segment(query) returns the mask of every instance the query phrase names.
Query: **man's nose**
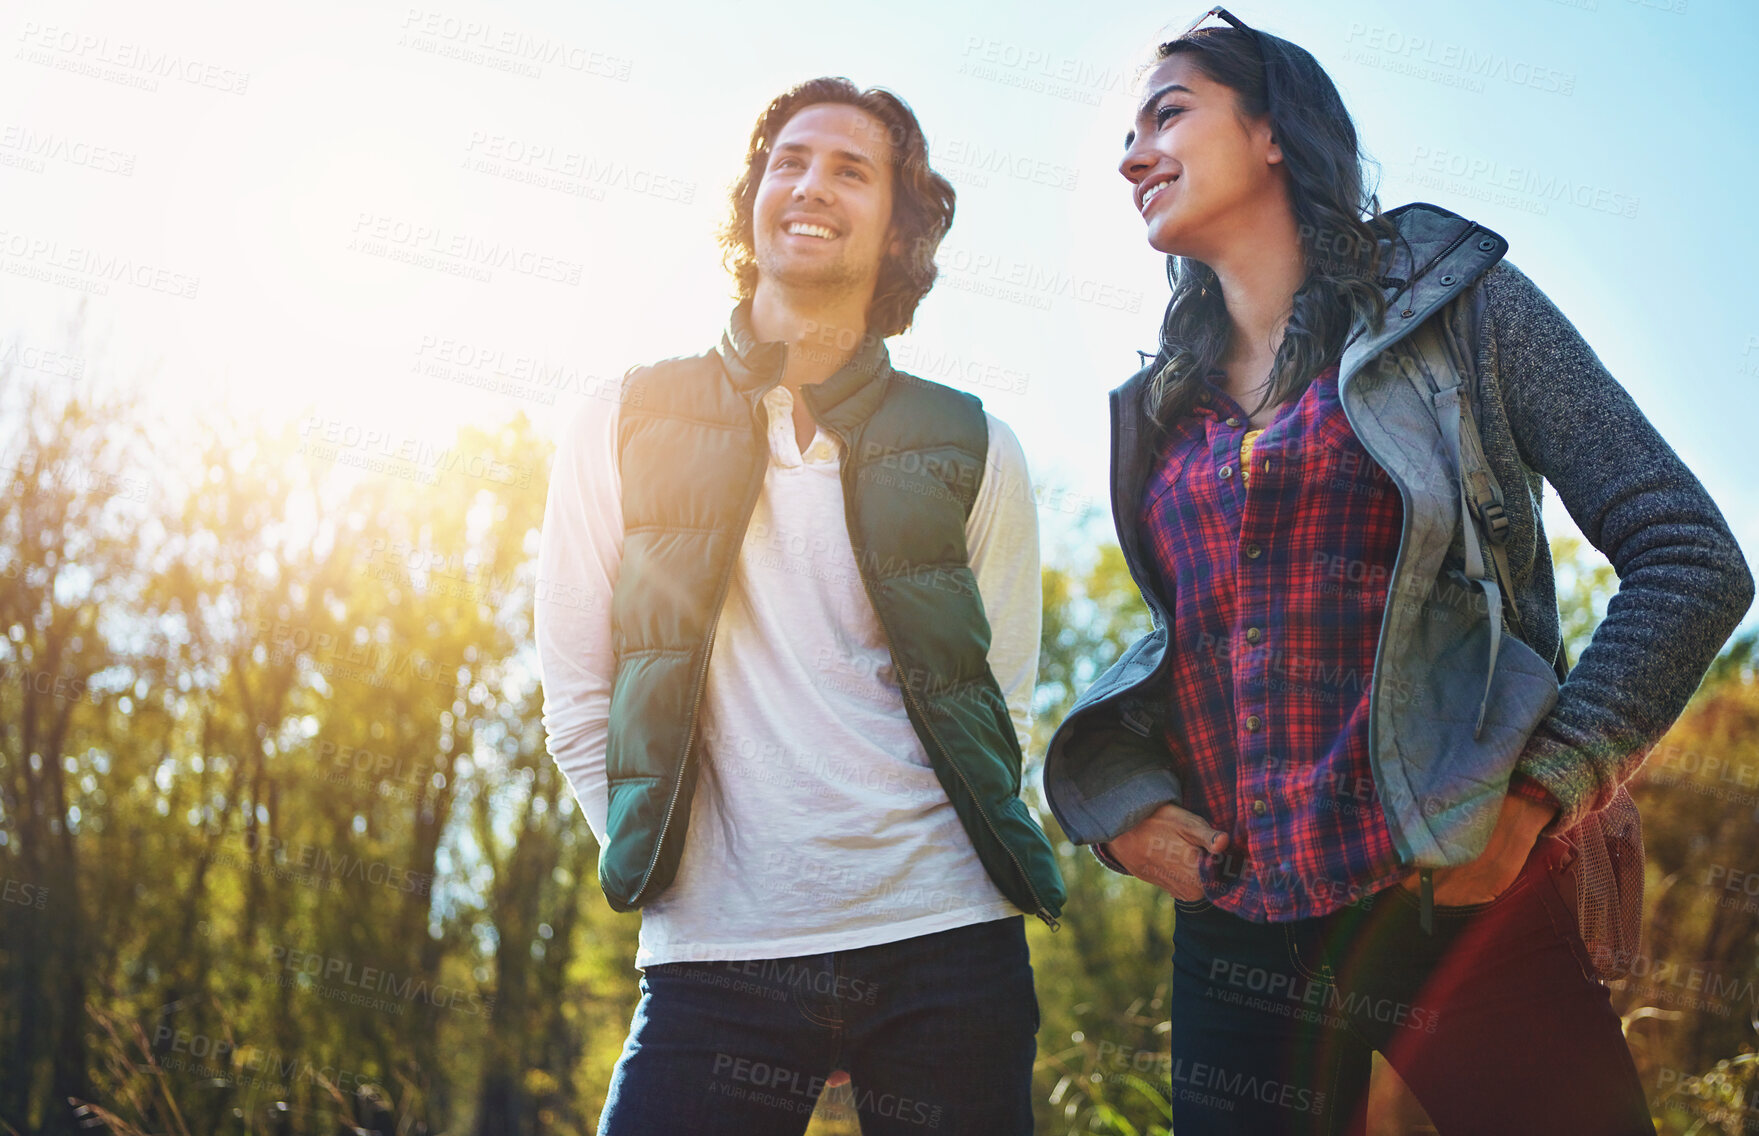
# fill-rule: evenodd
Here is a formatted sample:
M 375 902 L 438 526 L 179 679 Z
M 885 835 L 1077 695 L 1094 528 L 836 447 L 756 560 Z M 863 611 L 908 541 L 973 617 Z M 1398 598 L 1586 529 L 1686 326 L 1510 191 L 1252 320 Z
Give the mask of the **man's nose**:
M 796 183 L 793 192 L 794 199 L 800 201 L 811 199 L 828 203 L 832 193 L 828 179 L 816 165 L 808 168 Z

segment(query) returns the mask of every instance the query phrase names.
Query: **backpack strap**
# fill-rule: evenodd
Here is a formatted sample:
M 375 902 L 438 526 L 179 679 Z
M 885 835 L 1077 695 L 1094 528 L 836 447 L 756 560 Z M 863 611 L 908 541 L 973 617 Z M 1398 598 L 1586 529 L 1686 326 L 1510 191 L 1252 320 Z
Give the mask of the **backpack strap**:
M 1481 522 L 1467 487 L 1472 478 L 1468 475 L 1462 438 L 1466 421 L 1472 424 L 1472 433 L 1476 435 L 1476 421 L 1469 410 L 1469 400 L 1462 399 L 1460 376 L 1453 370 L 1444 375 L 1445 383 L 1424 374 L 1422 368 L 1404 367 L 1404 371 L 1437 420 L 1449 456 L 1459 494 L 1465 557 L 1464 573 L 1486 596 L 1490 635 L 1486 680 L 1474 732 L 1474 740 L 1480 737 L 1488 703 L 1503 631 L 1505 594 L 1494 552 L 1487 558 L 1486 549 L 1492 547 L 1479 533 Z
M 1506 615 L 1516 635 L 1530 644 L 1523 630 L 1521 616 L 1514 598 L 1514 579 L 1508 559 L 1507 541 L 1511 526 L 1502 489 L 1490 467 L 1484 450 L 1479 415 L 1482 399 L 1478 370 L 1478 344 L 1486 301 L 1481 279 L 1465 292 L 1457 330 L 1461 358 L 1458 362 L 1466 394 L 1462 401 L 1461 474 L 1487 549 L 1507 604 Z M 1570 665 L 1561 633 L 1552 663 L 1560 684 L 1566 680 Z

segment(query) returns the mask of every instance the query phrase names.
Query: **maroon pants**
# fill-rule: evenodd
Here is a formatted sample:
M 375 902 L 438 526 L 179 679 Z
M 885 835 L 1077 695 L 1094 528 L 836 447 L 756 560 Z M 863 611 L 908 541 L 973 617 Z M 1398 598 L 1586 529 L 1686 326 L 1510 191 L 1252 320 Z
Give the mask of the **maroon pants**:
M 1555 878 L 1568 846 L 1544 836 L 1510 888 L 1487 904 L 1435 908 L 1433 934 L 1421 930 L 1417 896 L 1397 886 L 1327 916 L 1285 923 L 1253 923 L 1203 902 L 1177 902 L 1169 1064 L 1160 1090 L 1169 1093 L 1179 1136 L 1205 1134 L 1354 1133 L 1363 1131 L 1372 1051 L 1380 1051 L 1417 1096 L 1443 1136 L 1579 1133 L 1612 1136 L 1655 1133 L 1640 1083 L 1606 987 L 1594 977 L 1575 922 Z

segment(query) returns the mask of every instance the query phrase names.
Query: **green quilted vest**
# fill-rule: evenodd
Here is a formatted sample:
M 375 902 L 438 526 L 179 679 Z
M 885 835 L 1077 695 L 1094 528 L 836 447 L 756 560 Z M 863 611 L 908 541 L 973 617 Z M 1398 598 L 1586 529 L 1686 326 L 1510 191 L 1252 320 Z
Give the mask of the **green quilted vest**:
M 690 803 L 702 759 L 699 714 L 715 627 L 770 456 L 761 397 L 781 379 L 787 346 L 753 341 L 742 304 L 716 350 L 635 370 L 626 378 L 618 434 L 625 535 L 621 567 L 612 601 L 617 670 L 612 690 L 607 757 L 609 792 L 608 836 L 598 864 L 604 895 L 615 910 L 635 910 L 662 892 L 675 876 L 687 835 Z M 1066 895 L 1050 844 L 1020 798 L 1022 756 L 1001 691 L 986 661 L 991 634 L 967 557 L 964 527 L 983 476 L 988 443 L 986 418 L 978 398 L 892 370 L 883 341 L 871 336 L 840 371 L 801 392 L 816 421 L 840 439 L 846 520 L 860 574 L 891 648 L 906 712 L 986 871 L 1005 897 L 1054 926 Z

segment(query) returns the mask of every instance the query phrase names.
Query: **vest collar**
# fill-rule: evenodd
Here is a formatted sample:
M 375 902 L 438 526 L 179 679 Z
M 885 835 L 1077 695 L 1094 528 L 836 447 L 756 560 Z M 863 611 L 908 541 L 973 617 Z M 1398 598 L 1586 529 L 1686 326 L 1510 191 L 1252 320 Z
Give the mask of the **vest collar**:
M 849 360 L 839 370 L 820 383 L 802 386 L 802 394 L 815 420 L 846 437 L 867 420 L 883 401 L 892 370 L 883 338 L 868 333 Z M 788 344 L 778 341 L 757 341 L 751 327 L 749 299 L 733 308 L 718 350 L 730 382 L 753 406 L 780 381 L 786 365 Z
M 1383 280 L 1390 305 L 1383 328 L 1372 334 L 1361 320 L 1356 321 L 1342 355 L 1339 380 L 1340 393 L 1369 360 L 1404 338 L 1441 307 L 1471 286 L 1507 253 L 1508 242 L 1498 234 L 1448 210 L 1423 202 L 1412 202 L 1385 212 L 1398 228 L 1401 240 L 1392 246 L 1382 245 L 1390 254 L 1390 266 Z

